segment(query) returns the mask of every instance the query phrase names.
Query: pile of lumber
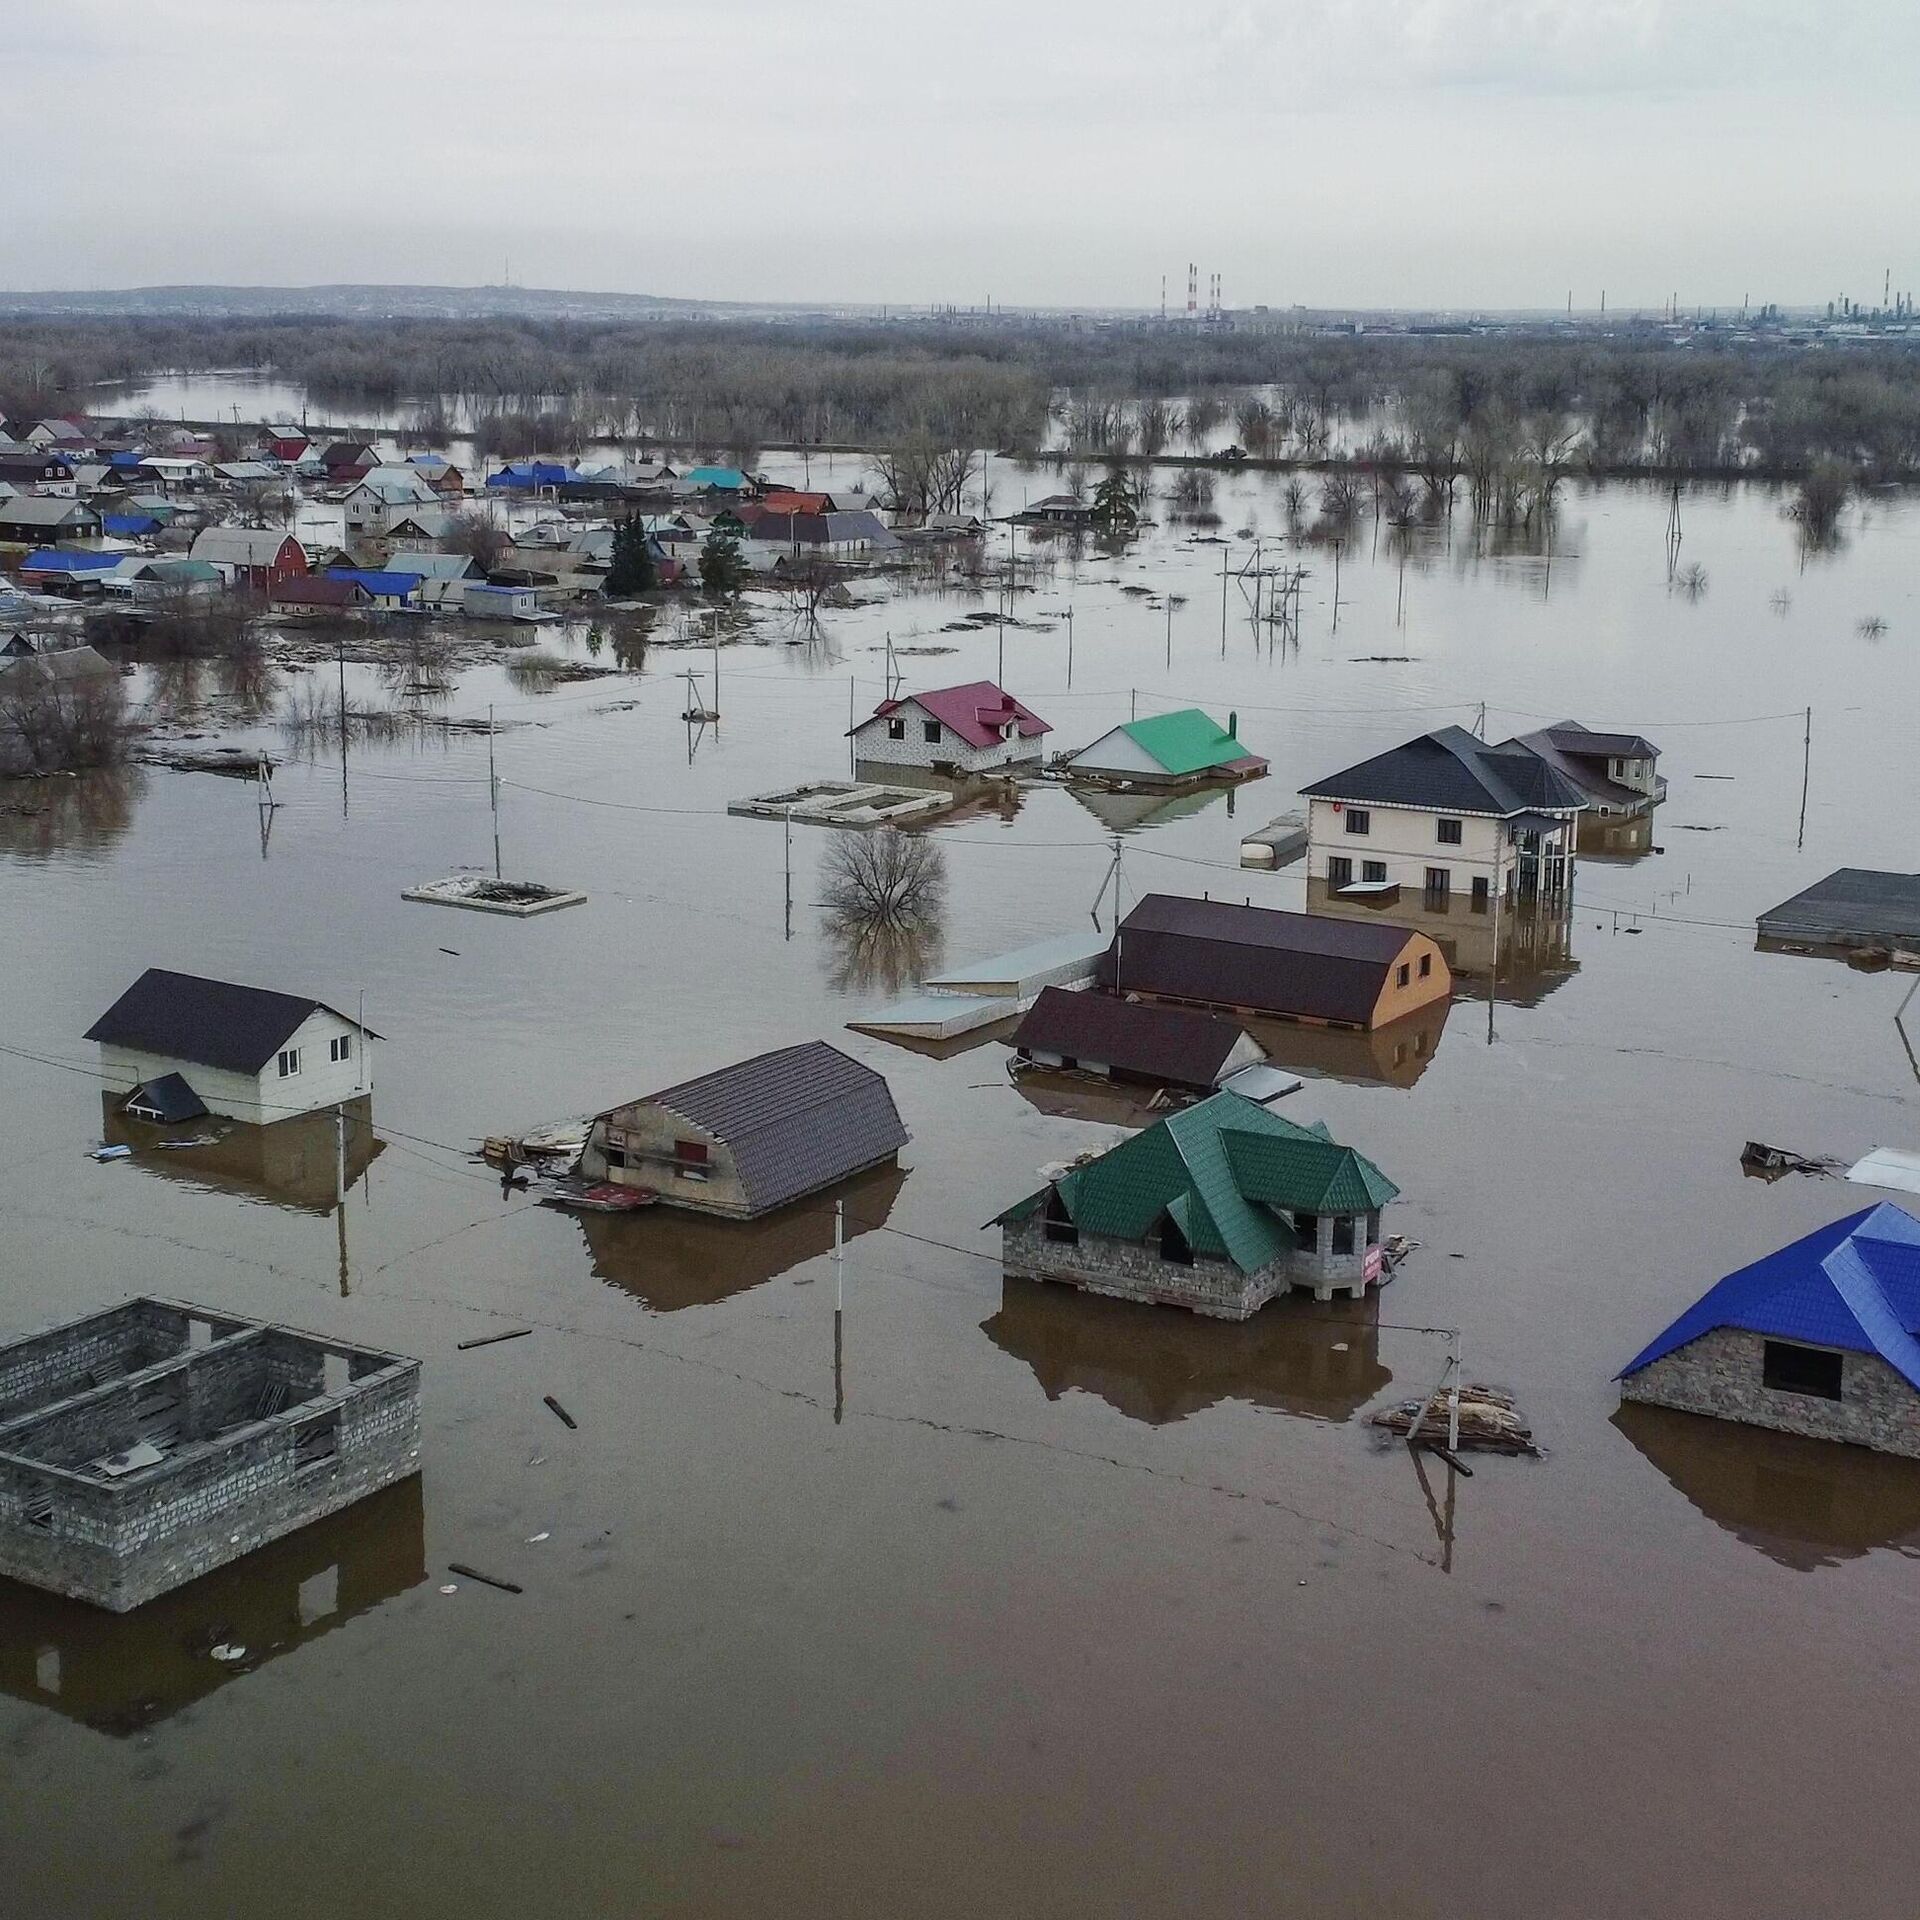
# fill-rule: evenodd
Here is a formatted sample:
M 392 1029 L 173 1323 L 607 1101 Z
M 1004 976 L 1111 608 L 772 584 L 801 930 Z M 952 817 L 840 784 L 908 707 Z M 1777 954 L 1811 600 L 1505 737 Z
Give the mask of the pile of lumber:
M 1463 1385 L 1459 1390 L 1459 1449 L 1478 1449 L 1514 1454 L 1537 1455 L 1540 1451 L 1511 1394 L 1483 1385 Z M 1373 1424 L 1404 1436 L 1419 1422 L 1418 1444 L 1445 1449 L 1448 1443 L 1450 1411 L 1448 1390 L 1438 1389 L 1426 1401 L 1409 1400 L 1374 1414 Z

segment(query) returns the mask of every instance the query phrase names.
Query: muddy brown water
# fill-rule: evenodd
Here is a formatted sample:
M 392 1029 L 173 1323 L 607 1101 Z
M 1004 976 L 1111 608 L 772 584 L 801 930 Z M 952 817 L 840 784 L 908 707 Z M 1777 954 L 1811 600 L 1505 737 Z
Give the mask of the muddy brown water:
M 588 892 L 587 905 L 524 922 L 401 902 L 402 888 L 493 857 L 484 738 L 365 748 L 283 766 L 268 844 L 246 785 L 156 770 L 7 792 L 0 820 L 0 917 L 8 958 L 0 1174 L 7 1335 L 149 1289 L 422 1356 L 426 1459 L 421 1483 L 122 1624 L 0 1589 L 0 1841 L 19 1914 L 1454 1914 L 1909 1915 L 1920 1850 L 1909 1815 L 1920 1467 L 1617 1406 L 1612 1372 L 1719 1273 L 1876 1196 L 1836 1181 L 1743 1179 L 1746 1138 L 1825 1155 L 1920 1143 L 1917 1085 L 1890 1021 L 1906 980 L 1752 950 L 1752 915 L 1840 863 L 1912 867 L 1920 809 L 1920 504 L 1872 501 L 1839 554 L 1801 564 L 1778 496 L 1747 489 L 1688 499 L 1682 561 L 1706 569 L 1704 594 L 1669 591 L 1659 495 L 1570 491 L 1551 560 L 1429 535 L 1405 570 L 1362 530 L 1332 629 L 1328 556 L 1311 552 L 1299 645 L 1257 650 L 1234 587 L 1222 657 L 1218 548 L 1159 530 L 1120 559 L 1060 552 L 1006 636 L 1006 679 L 1070 744 L 1182 696 L 1231 711 L 1274 774 L 1231 795 L 1126 820 L 1126 885 L 1300 905 L 1306 876 L 1242 873 L 1236 845 L 1314 777 L 1487 703 L 1489 735 L 1564 716 L 1647 732 L 1673 788 L 1642 856 L 1583 861 L 1566 945 L 1488 1006 L 1472 982 L 1415 1061 L 1306 1046 L 1288 1114 L 1324 1118 L 1405 1188 L 1392 1222 L 1421 1248 L 1367 1309 L 1277 1305 L 1249 1327 L 1216 1327 L 1002 1280 L 986 1220 L 1098 1131 L 1011 1088 L 996 1043 L 934 1056 L 844 1031 L 881 999 L 813 908 L 823 832 L 796 829 L 792 938 L 783 929 L 783 831 L 720 812 L 727 799 L 842 770 L 848 707 L 880 697 L 883 639 L 956 651 L 906 657 L 910 688 L 996 672 L 996 635 L 945 631 L 979 601 L 907 593 L 832 616 L 824 643 L 789 648 L 781 613 L 721 656 L 720 725 L 689 746 L 681 670 L 711 657 L 652 647 L 638 676 L 530 695 L 491 667 L 463 672 L 446 710 L 498 714 L 504 871 Z M 742 1232 L 662 1217 L 582 1222 L 510 1196 L 464 1153 L 479 1135 L 594 1108 L 752 1052 L 820 1034 L 886 1071 L 913 1136 L 904 1171 L 850 1192 L 842 1366 L 835 1382 L 830 1222 L 815 1208 Z M 279 1159 L 90 1162 L 103 1111 L 82 1032 L 150 964 L 314 991 L 379 1027 L 371 1157 L 336 1219 Z M 1110 823 L 1063 789 L 945 827 L 950 962 L 1088 924 Z M 1459 1326 L 1470 1376 L 1511 1387 L 1549 1452 L 1457 1479 L 1371 1438 L 1366 1413 L 1438 1375 L 1440 1343 L 1407 1327 Z M 1281 527 L 1280 489 L 1249 475 L 1222 484 L 1225 526 Z M 1169 672 L 1163 611 L 1124 585 L 1180 591 Z M 1811 702 L 1815 734 L 1804 849 L 1800 721 Z M 518 1597 L 446 1573 L 454 1560 L 521 1584 Z M 532 1336 L 461 1354 L 457 1341 L 524 1324 Z

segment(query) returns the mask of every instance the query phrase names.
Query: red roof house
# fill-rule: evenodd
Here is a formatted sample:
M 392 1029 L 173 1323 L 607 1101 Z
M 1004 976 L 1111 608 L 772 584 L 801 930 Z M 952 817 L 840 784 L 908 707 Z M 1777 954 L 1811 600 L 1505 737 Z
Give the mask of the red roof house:
M 1049 725 L 993 682 L 981 681 L 884 700 L 868 720 L 851 730 L 856 743 L 856 758 L 879 764 L 979 773 L 1039 763 Z

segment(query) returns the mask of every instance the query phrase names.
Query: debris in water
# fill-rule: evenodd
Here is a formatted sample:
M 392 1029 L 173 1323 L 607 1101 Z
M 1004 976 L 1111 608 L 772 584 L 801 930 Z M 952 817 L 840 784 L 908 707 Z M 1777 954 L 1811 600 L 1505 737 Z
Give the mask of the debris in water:
M 1742 1148 L 1740 1163 L 1745 1175 L 1771 1183 L 1792 1173 L 1800 1173 L 1816 1177 L 1828 1177 L 1841 1171 L 1838 1161 L 1827 1157 L 1810 1157 L 1749 1139 Z
M 91 1150 L 91 1157 L 98 1162 L 115 1161 L 131 1157 L 132 1151 L 131 1147 L 124 1145 L 105 1145 Z
M 1510 1394 L 1482 1385 L 1463 1385 L 1459 1390 L 1459 1447 L 1538 1456 L 1540 1450 Z M 1418 1419 L 1420 1428 L 1417 1444 L 1441 1451 L 1447 1448 L 1450 1420 L 1449 1393 L 1438 1389 L 1424 1401 L 1410 1400 L 1375 1414 L 1372 1424 L 1403 1435 L 1410 1433 Z
M 527 881 L 512 881 L 475 874 L 459 874 L 403 890 L 401 898 L 414 902 L 445 905 L 521 917 L 526 917 L 585 902 L 586 894 Z
M 244 1644 L 222 1642 L 210 1648 L 210 1654 L 213 1659 L 224 1664 L 234 1663 L 244 1658 L 247 1650 Z
M 552 1395 L 546 1395 L 543 1403 L 570 1429 L 577 1430 L 578 1423 L 562 1405 Z
M 531 1328 L 518 1328 L 474 1338 L 457 1343 L 457 1350 L 466 1351 L 528 1336 L 532 1332 Z
M 450 1572 L 481 1583 L 501 1591 L 517 1595 L 523 1593 L 523 1588 L 512 1582 L 490 1575 L 463 1563 L 449 1563 L 448 1568 Z

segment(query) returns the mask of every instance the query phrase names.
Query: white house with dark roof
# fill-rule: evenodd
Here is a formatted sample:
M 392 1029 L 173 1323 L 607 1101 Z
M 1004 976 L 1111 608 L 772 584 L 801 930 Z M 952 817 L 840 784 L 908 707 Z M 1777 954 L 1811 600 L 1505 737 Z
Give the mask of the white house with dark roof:
M 1456 726 L 1426 734 L 1307 786 L 1310 875 L 1338 895 L 1352 889 L 1415 888 L 1430 899 L 1467 893 L 1476 904 L 1513 895 L 1565 897 L 1571 890 L 1576 825 L 1587 797 L 1569 778 L 1518 741 L 1492 745 Z
M 102 1077 L 110 1090 L 130 1096 L 129 1108 L 160 1095 L 178 1101 L 177 1075 L 208 1112 L 257 1125 L 351 1101 L 371 1088 L 370 1029 L 315 999 L 159 969 L 148 969 L 84 1036 L 99 1045 Z

